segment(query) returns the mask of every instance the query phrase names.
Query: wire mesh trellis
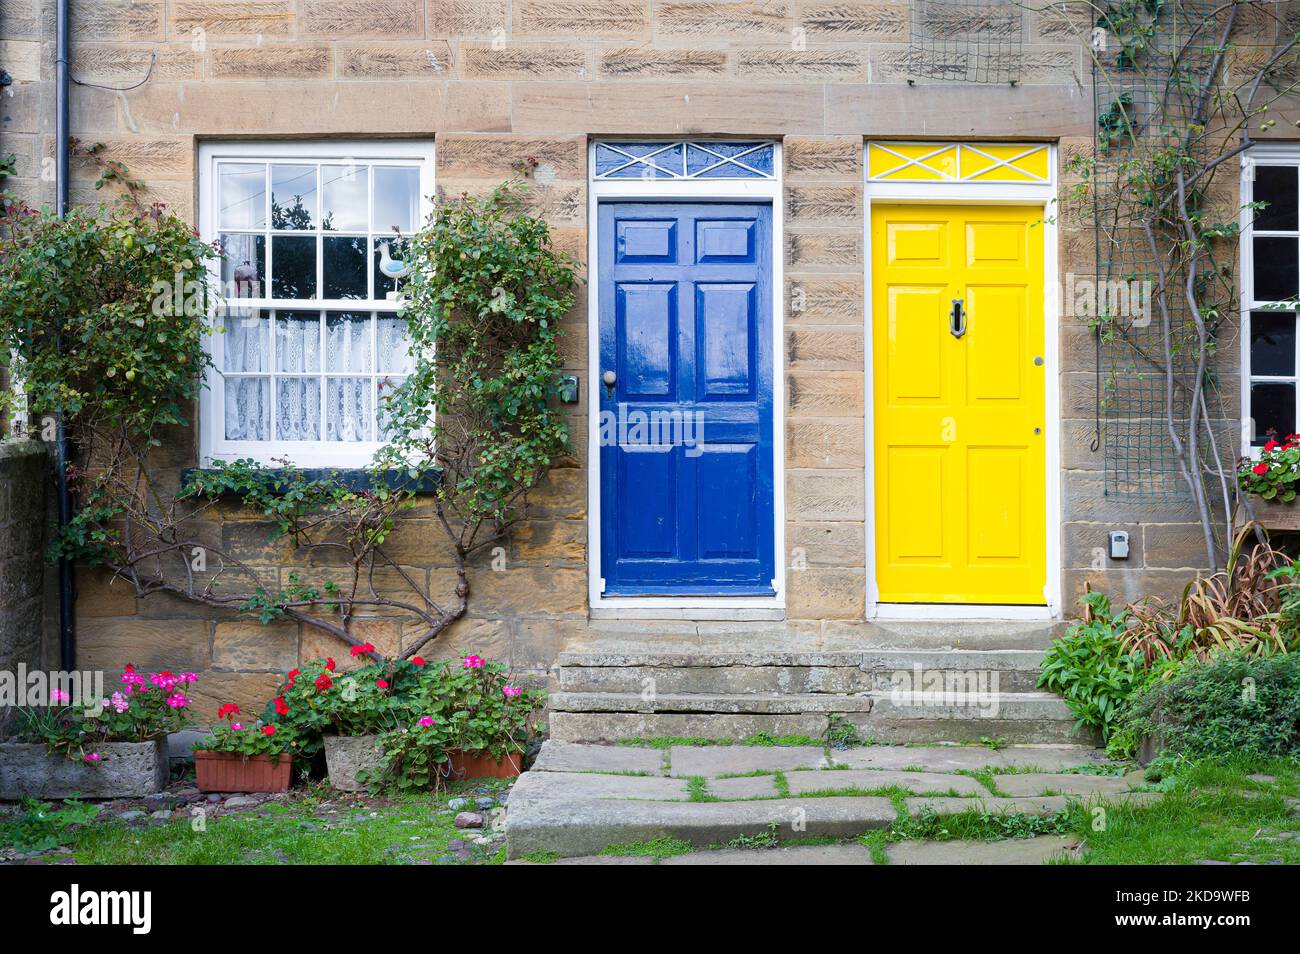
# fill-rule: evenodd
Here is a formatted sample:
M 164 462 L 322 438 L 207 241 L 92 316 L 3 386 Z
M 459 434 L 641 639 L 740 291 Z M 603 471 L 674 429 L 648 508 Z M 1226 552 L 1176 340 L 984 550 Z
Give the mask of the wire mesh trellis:
M 1018 84 L 1023 62 L 1024 6 L 1007 0 L 915 0 L 912 6 L 911 27 L 906 66 L 909 84 L 924 80 L 984 84 Z
M 1186 274 L 1170 251 L 1170 237 L 1157 235 L 1154 245 L 1142 222 L 1150 220 L 1151 198 L 1163 185 L 1152 180 L 1164 159 L 1181 154 L 1189 142 L 1206 142 L 1188 132 L 1195 116 L 1216 105 L 1207 88 L 1219 82 L 1216 63 L 1249 64 L 1255 51 L 1272 49 L 1284 19 L 1280 3 L 1240 4 L 1255 21 L 1252 29 L 1234 29 L 1232 48 L 1220 46 L 1231 4 L 1210 0 L 1133 0 L 1107 7 L 1093 34 L 1093 83 L 1096 120 L 1089 193 L 1095 228 L 1095 277 L 1072 283 L 1092 295 L 1091 312 L 1066 299 L 1066 315 L 1087 316 L 1094 324 L 1097 347 L 1097 441 L 1102 447 L 1106 495 L 1155 499 L 1187 496 L 1190 491 L 1178 463 L 1170 431 L 1186 431 L 1201 349 L 1182 286 Z M 1204 421 L 1197 433 L 1202 463 L 1211 455 L 1230 466 L 1236 455 L 1236 401 L 1220 375 L 1223 359 L 1236 348 L 1236 301 L 1229 287 L 1210 288 L 1215 275 L 1235 272 L 1232 251 L 1210 247 L 1199 260 L 1197 298 L 1219 307 L 1207 309 L 1210 336 L 1200 413 Z M 1159 306 L 1159 262 L 1174 272 L 1166 276 L 1169 340 Z M 1236 208 L 1228 205 L 1205 212 L 1224 221 L 1236 221 Z

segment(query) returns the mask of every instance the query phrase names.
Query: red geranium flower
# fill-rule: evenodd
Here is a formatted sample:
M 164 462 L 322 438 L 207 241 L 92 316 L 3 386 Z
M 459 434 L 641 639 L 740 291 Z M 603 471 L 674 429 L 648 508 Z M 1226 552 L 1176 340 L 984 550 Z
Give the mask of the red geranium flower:
M 1269 468 L 1267 464 L 1259 463 L 1252 468 L 1252 472 L 1259 477 L 1268 472 Z
M 375 680 L 376 686 L 381 689 L 385 689 L 389 688 L 389 683 L 385 680 L 381 678 Z
M 218 718 L 221 719 L 240 714 L 240 708 L 235 704 L 229 703 L 221 706 L 218 711 Z
M 332 682 L 328 676 L 323 673 L 315 682 L 315 687 L 319 690 L 323 691 L 327 690 L 332 686 Z
M 274 701 L 275 712 L 280 715 L 287 715 L 289 711 L 289 706 L 283 697 L 277 697 Z
M 417 667 L 422 667 L 426 665 L 426 661 L 421 657 L 417 656 L 410 659 L 411 663 Z
M 295 668 L 289 671 L 287 675 L 288 685 L 290 686 L 294 685 L 297 676 L 300 675 L 300 670 Z
M 334 671 L 336 668 L 336 663 L 332 657 L 327 657 L 325 669 L 329 671 Z
M 1264 452 L 1270 452 L 1274 450 L 1279 446 L 1277 441 L 1271 439 L 1267 441 L 1263 448 Z
M 266 725 L 262 727 L 261 733 L 269 737 L 275 735 L 276 731 L 276 727 L 273 725 Z
M 364 653 L 372 653 L 376 650 L 373 644 L 367 642 L 351 647 L 351 654 L 354 658 Z

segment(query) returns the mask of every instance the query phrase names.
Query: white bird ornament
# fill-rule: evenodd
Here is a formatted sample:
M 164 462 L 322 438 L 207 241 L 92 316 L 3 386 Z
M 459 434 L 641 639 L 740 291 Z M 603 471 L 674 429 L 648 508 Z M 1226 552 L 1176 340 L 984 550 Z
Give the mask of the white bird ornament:
M 411 272 L 413 267 L 411 263 L 393 259 L 390 254 L 391 248 L 391 242 L 383 242 L 378 244 L 380 255 L 379 270 L 386 277 L 395 281 L 405 277 Z M 388 293 L 389 298 L 396 298 L 400 296 L 397 291 Z

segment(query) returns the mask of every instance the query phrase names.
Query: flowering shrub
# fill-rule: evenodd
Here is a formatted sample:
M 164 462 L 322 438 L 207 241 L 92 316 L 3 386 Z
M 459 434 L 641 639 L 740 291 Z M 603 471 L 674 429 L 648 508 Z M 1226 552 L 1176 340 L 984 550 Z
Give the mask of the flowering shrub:
M 151 741 L 181 730 L 190 724 L 187 712 L 190 702 L 185 689 L 198 680 L 194 673 L 151 672 L 147 676 L 137 673 L 134 666 L 127 664 L 119 681 L 119 688 L 96 706 L 32 707 L 19 710 L 18 735 L 19 740 L 45 744 L 50 751 L 93 764 L 101 761 L 99 747 L 106 743 Z M 68 702 L 66 695 L 56 689 L 55 702 Z
M 218 714 L 220 720 L 195 749 L 203 751 L 233 753 L 245 756 L 269 755 L 276 762 L 282 755 L 296 753 L 298 746 L 297 733 L 291 728 L 282 728 L 259 721 L 247 724 L 240 720 L 240 709 L 236 704 L 230 703 L 220 707 Z
M 1300 435 L 1291 434 L 1281 443 L 1270 439 L 1264 446 L 1258 461 L 1243 459 L 1238 470 L 1238 481 L 1241 488 L 1266 500 L 1276 500 L 1286 503 L 1294 501 L 1297 495 L 1296 483 L 1300 478 Z
M 373 787 L 386 783 L 402 791 L 437 788 L 450 773 L 448 752 L 484 753 L 498 760 L 524 751 L 530 731 L 539 731 L 544 727 L 529 720 L 544 702 L 544 693 L 510 684 L 505 666 L 471 654 L 456 662 L 432 664 L 424 668 L 402 710 L 410 714 L 404 723 L 381 737 L 385 755 L 380 771 L 367 780 Z

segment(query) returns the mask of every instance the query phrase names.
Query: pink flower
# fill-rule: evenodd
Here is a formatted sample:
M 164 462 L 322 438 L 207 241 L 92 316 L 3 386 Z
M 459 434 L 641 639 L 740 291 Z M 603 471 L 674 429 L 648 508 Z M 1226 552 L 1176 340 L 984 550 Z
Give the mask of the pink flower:
M 57 688 L 52 690 L 51 694 L 51 698 L 54 703 L 61 703 L 68 702 L 70 698 L 69 694 Z
M 418 724 L 422 727 L 432 727 L 435 723 L 433 717 L 427 715 L 418 719 Z
M 193 683 L 197 681 L 197 675 L 192 672 L 181 673 L 180 680 L 183 683 Z
M 231 724 L 231 729 L 234 731 L 243 731 L 244 727 L 241 723 L 236 722 Z
M 463 668 L 475 669 L 482 668 L 485 664 L 485 660 L 476 655 L 472 654 L 466 656 L 463 661 Z
M 166 701 L 168 706 L 175 709 L 183 708 L 187 706 L 189 701 L 187 697 L 181 693 L 177 692 L 169 696 Z
M 100 754 L 97 752 L 93 752 L 83 756 L 83 760 L 87 762 L 97 762 L 101 760 Z
M 507 685 L 502 688 L 503 695 L 508 698 L 518 697 L 522 693 L 522 689 L 508 685 Z
M 126 696 L 119 692 L 114 692 L 109 702 L 118 714 L 124 713 L 129 708 L 129 701 Z

